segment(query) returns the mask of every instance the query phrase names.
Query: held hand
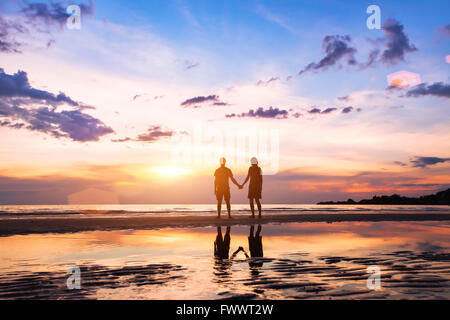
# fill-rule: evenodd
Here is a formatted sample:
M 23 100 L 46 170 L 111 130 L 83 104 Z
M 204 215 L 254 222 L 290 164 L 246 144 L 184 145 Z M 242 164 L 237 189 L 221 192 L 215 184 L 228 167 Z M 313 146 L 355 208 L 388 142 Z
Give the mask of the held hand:
M 238 186 L 239 190 L 243 189 L 243 185 L 240 185 Z

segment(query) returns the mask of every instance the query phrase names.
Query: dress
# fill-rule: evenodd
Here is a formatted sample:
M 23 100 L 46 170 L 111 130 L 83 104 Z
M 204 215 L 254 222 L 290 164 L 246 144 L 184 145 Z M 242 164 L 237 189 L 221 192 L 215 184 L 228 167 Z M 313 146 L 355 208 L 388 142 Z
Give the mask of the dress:
M 261 199 L 262 185 L 262 175 L 261 168 L 256 165 L 252 165 L 249 169 L 248 172 L 249 177 L 250 175 L 250 180 L 248 192 L 248 198 L 251 199 Z

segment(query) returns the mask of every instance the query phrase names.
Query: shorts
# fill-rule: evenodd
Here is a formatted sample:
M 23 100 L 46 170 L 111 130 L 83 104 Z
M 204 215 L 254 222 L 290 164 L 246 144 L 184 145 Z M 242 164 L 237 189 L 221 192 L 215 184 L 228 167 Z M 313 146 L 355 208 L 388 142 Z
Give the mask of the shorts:
M 226 190 L 217 190 L 216 193 L 216 198 L 219 203 L 221 203 L 223 198 L 224 198 L 226 202 L 229 202 L 230 200 L 230 190 L 228 189 L 224 189 Z

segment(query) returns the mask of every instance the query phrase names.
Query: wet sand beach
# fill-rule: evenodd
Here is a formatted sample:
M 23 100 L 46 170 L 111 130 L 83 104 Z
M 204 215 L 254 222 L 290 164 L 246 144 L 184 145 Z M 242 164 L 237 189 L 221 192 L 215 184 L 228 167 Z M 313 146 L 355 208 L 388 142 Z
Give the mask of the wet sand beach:
M 116 214 L 115 212 L 104 212 L 92 214 L 92 212 L 81 212 L 75 217 L 69 216 L 47 215 L 37 216 L 25 215 L 9 217 L 5 215 L 0 221 L 0 236 L 5 236 L 17 234 L 44 233 L 59 233 L 104 230 L 145 229 L 154 229 L 172 227 L 176 228 L 213 226 L 218 224 L 230 226 L 257 223 L 263 224 L 272 223 L 307 222 L 343 222 L 408 221 L 443 221 L 450 220 L 450 212 L 446 210 L 429 212 L 411 211 L 385 211 L 381 213 L 372 211 L 345 212 L 335 212 L 319 211 L 312 213 L 290 211 L 288 214 L 281 211 L 265 211 L 262 218 L 251 218 L 249 213 L 234 214 L 231 220 L 224 214 L 220 220 L 214 212 L 206 215 L 200 215 L 196 212 L 178 216 L 149 216 Z M 176 212 L 182 215 L 183 212 Z
M 77 232 L 18 235 L 0 237 L 0 299 L 369 299 L 450 299 L 450 221 L 376 221 L 357 221 L 333 223 L 318 222 L 262 223 L 261 238 L 264 253 L 262 257 L 247 257 L 241 252 L 231 259 L 231 253 L 241 246 L 250 254 L 249 236 L 252 232 L 251 225 L 245 225 L 243 218 L 237 225 L 217 227 L 216 226 L 175 228 Z M 219 232 L 230 234 L 230 257 L 225 259 L 216 258 L 212 249 Z M 69 290 L 67 286 L 68 266 L 79 266 L 81 273 L 81 289 Z M 375 290 L 368 287 L 369 267 L 380 269 L 380 288 Z

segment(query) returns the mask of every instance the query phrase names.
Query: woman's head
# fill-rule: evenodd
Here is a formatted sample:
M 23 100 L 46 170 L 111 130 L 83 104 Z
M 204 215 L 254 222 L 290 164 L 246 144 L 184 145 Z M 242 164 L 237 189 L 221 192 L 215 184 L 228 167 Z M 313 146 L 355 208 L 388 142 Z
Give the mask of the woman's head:
M 252 157 L 250 162 L 251 162 L 252 165 L 257 165 L 258 163 L 258 161 L 256 157 Z

